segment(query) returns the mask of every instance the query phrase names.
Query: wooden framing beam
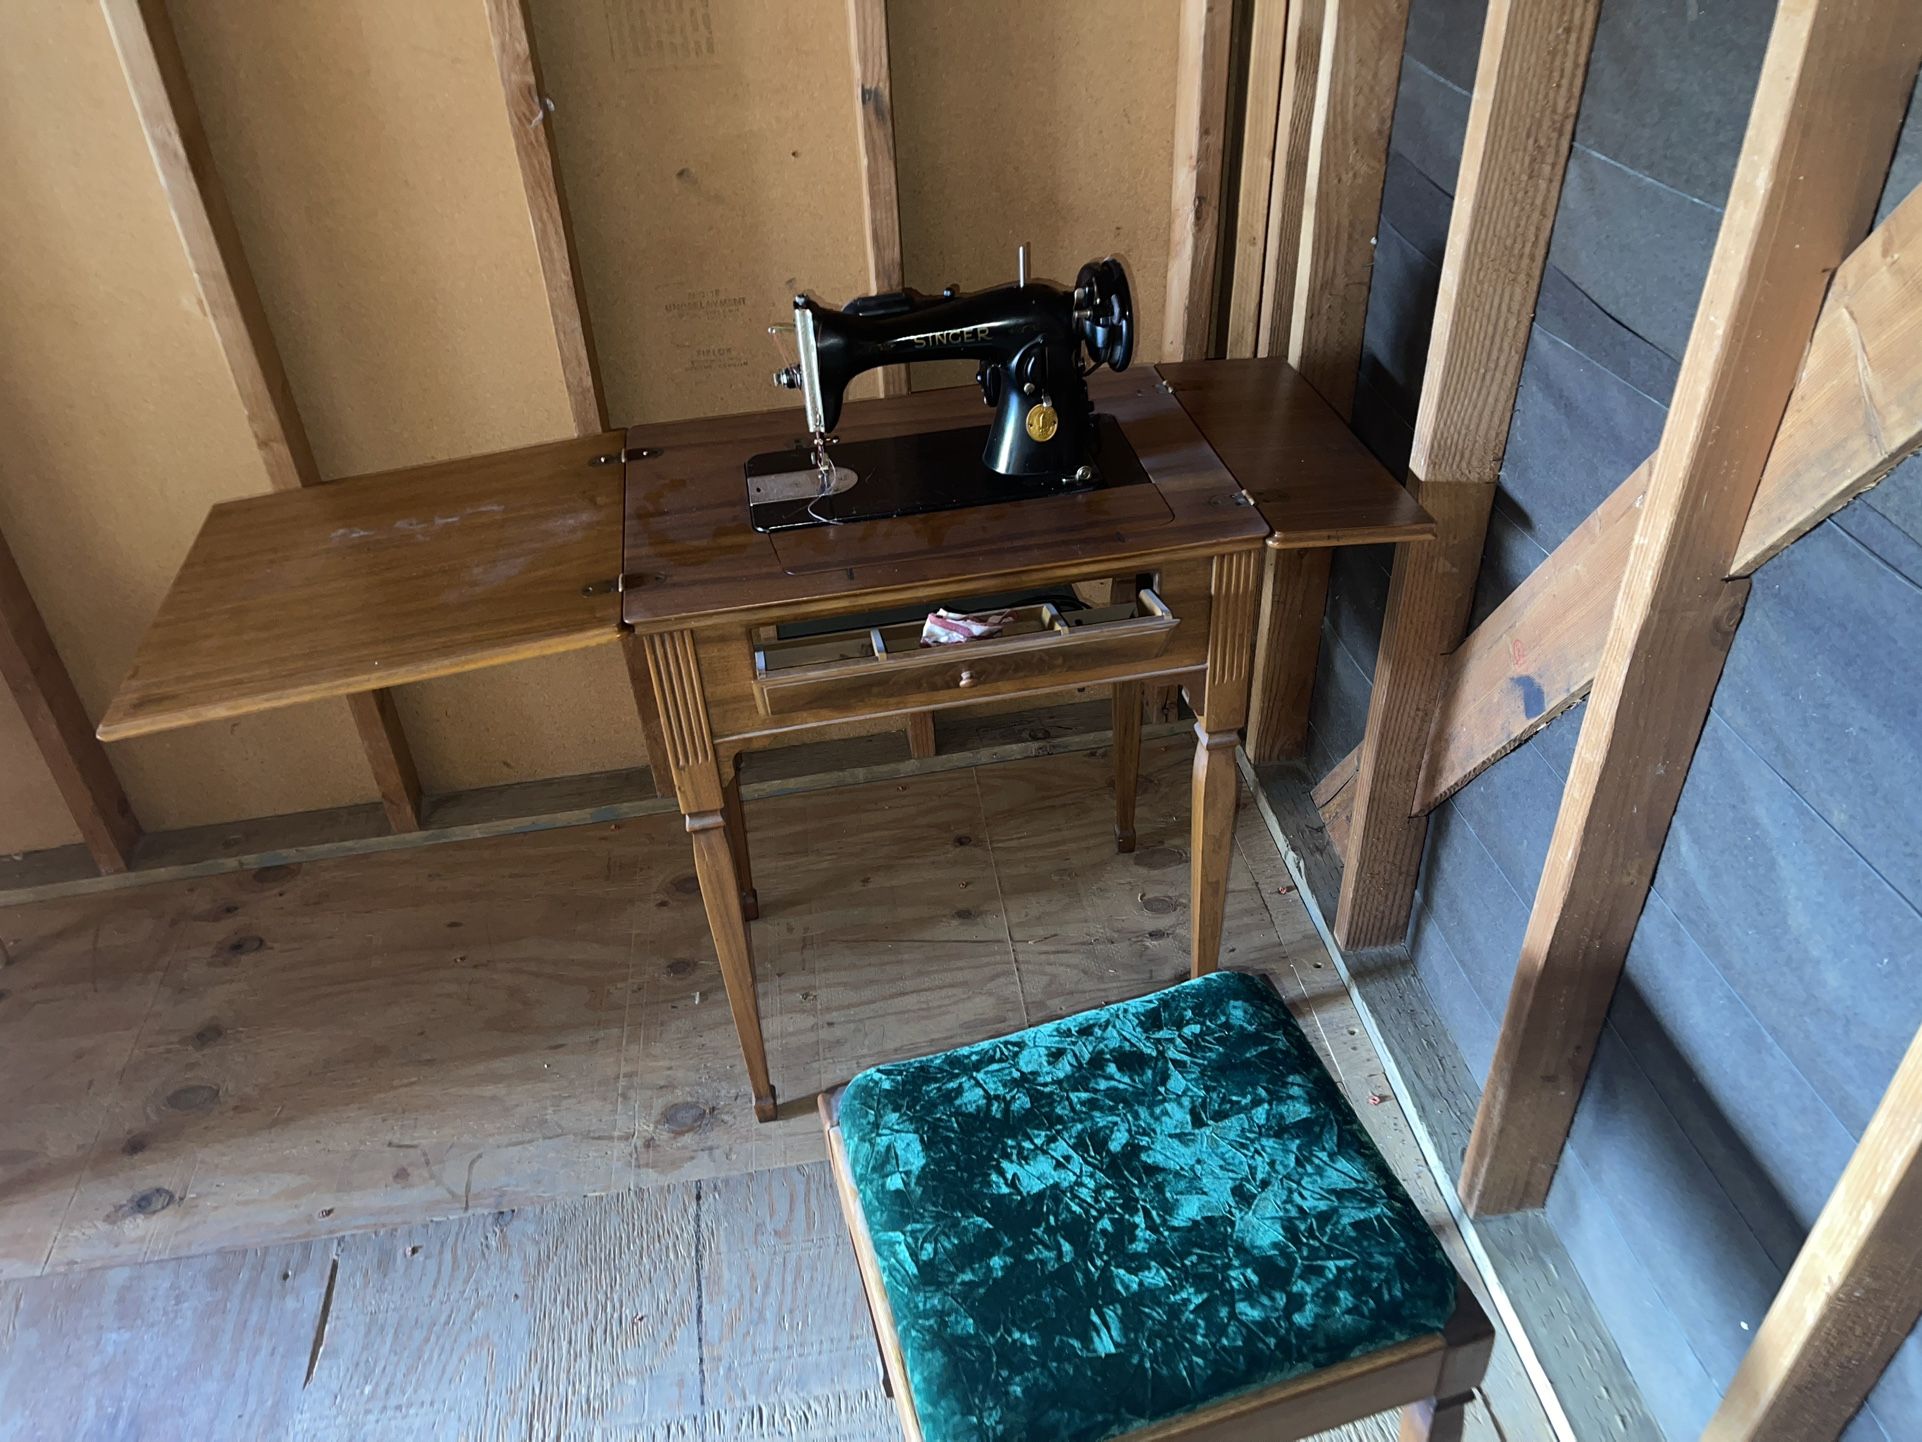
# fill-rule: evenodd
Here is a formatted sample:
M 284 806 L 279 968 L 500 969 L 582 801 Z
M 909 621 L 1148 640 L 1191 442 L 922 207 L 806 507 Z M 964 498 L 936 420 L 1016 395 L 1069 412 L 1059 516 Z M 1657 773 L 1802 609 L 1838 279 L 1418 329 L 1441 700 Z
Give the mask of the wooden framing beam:
M 1325 0 L 1304 190 L 1303 219 L 1288 342 L 1288 359 L 1345 420 L 1351 413 L 1357 379 L 1391 127 L 1402 59 L 1409 0 Z
M 1904 1059 L 1756 1334 L 1717 1411 L 1702 1435 L 1702 1442 L 1825 1442 L 1840 1435 L 1922 1313 L 1922 1038 L 1919 1034 Z
M 1922 191 L 1907 197 L 1837 271 L 1749 515 L 1730 575 L 1743 577 L 1884 477 L 1922 444 L 1922 232 Z M 1583 698 L 1593 682 L 1654 461 L 1652 457 L 1628 477 L 1449 657 L 1413 803 L 1415 814 L 1426 813 Z
M 1594 1049 L 1746 595 L 1747 582 L 1727 579 L 1831 275 L 1866 233 L 1922 55 L 1922 11 L 1909 0 L 1783 0 L 1776 16 L 1730 198 L 1648 488 L 1465 1160 L 1459 1192 L 1477 1216 L 1543 1205 Z
M 1241 140 L 1241 156 L 1224 349 L 1229 358 L 1255 357 L 1260 338 L 1268 226 L 1279 128 L 1277 123 L 1282 90 L 1286 32 L 1289 25 L 1289 0 L 1254 0 L 1249 30 L 1247 83 Z
M 194 280 L 239 393 L 258 451 L 274 490 L 294 489 L 320 480 L 314 456 L 221 187 L 163 0 L 99 0 Z
M 198 290 L 235 385 L 271 486 L 290 490 L 322 481 L 309 441 L 222 188 L 163 0 L 99 0 L 142 128 Z M 378 693 L 350 698 L 348 703 L 392 825 L 399 832 L 421 825 L 418 777 L 390 700 Z
M 1325 0 L 1289 0 L 1277 110 L 1261 286 L 1261 309 L 1256 355 L 1267 356 L 1286 350 L 1292 321 L 1320 59 Z
M 875 294 L 902 289 L 905 283 L 900 223 L 886 0 L 847 0 L 855 91 L 857 130 L 863 189 L 864 226 L 870 286 Z M 878 376 L 881 396 L 906 395 L 911 387 L 906 366 L 881 367 Z
M 1346 421 L 1353 409 L 1390 131 L 1401 64 L 1408 0 L 1323 0 L 1314 94 L 1306 150 L 1302 211 L 1287 347 L 1288 359 Z M 1332 557 L 1324 549 L 1271 553 L 1263 586 L 1253 707 L 1245 741 L 1250 759 L 1266 763 L 1302 753 Z M 1298 104 L 1298 93 L 1284 100 L 1286 115 Z
M 141 832 L 127 799 L 31 595 L 4 537 L 0 537 L 0 671 L 100 874 L 119 874 L 129 870 Z
M 1600 0 L 1492 0 L 1487 13 L 1409 465 L 1409 487 L 1439 524 L 1433 544 L 1397 548 L 1351 810 L 1335 936 L 1347 948 L 1394 944 L 1406 935 L 1427 824 L 1413 808 L 1425 745 L 1445 675 L 1445 659 L 1466 628 L 1594 31 Z
M 1162 359 L 1175 360 L 1206 358 L 1210 349 L 1218 284 L 1218 251 L 1225 173 L 1233 0 L 1181 0 L 1177 62 L 1172 210 Z
M 503 89 L 507 118 L 519 167 L 575 431 L 579 435 L 599 434 L 607 429 L 604 394 L 582 291 L 579 262 L 572 235 L 553 130 L 552 105 L 542 84 L 526 0 L 485 0 L 494 54 Z

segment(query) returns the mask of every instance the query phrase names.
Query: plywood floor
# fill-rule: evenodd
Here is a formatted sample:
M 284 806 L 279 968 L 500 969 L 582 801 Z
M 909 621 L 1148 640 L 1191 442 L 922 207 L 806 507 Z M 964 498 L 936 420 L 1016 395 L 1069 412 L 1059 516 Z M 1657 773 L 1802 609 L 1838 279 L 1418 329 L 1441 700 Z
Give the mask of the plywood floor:
M 1185 975 L 1188 745 L 1170 741 L 1146 749 L 1138 853 L 1112 854 L 1105 753 L 1059 756 L 772 800 L 749 807 L 763 920 L 753 928 L 782 1120 L 754 1124 L 677 817 L 341 860 L 0 911 L 0 1339 L 0 1437 L 875 1437 L 895 1436 L 820 1154 L 810 1094 L 871 1062 L 957 1043 L 1146 990 Z M 1433 1218 L 1445 1216 L 1350 1006 L 1259 819 L 1245 807 L 1231 886 L 1227 959 L 1275 974 L 1378 1140 Z M 1548 1432 L 1504 1344 L 1470 1435 L 1527 1442 Z

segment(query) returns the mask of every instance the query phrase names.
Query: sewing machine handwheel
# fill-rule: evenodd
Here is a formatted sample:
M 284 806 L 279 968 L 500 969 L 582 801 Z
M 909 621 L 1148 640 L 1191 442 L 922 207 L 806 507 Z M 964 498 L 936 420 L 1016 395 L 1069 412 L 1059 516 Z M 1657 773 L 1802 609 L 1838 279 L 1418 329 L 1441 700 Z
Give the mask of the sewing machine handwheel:
M 1125 370 L 1131 360 L 1134 342 L 1131 291 L 1125 269 L 1118 258 L 1110 257 L 1083 265 L 1077 277 L 1075 288 L 1088 294 L 1086 308 L 1094 314 L 1080 323 L 1083 341 L 1092 361 L 1118 372 Z

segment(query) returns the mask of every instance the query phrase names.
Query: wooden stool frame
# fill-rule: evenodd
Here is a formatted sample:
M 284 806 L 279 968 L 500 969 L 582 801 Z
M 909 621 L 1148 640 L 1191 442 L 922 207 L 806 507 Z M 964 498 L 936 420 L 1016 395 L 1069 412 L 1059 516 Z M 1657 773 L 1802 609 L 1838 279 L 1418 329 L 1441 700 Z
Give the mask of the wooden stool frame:
M 1118 1442 L 1291 1442 L 1392 1409 L 1402 1408 L 1400 1442 L 1460 1442 L 1467 1404 L 1486 1369 L 1493 1345 L 1494 1330 L 1466 1284 L 1459 1286 L 1455 1312 L 1441 1331 L 1231 1398 L 1189 1414 L 1124 1433 Z M 873 1323 L 883 1374 L 908 1442 L 924 1442 L 878 1261 L 849 1167 L 839 1121 L 842 1086 L 821 1095 L 819 1103 L 829 1158 Z

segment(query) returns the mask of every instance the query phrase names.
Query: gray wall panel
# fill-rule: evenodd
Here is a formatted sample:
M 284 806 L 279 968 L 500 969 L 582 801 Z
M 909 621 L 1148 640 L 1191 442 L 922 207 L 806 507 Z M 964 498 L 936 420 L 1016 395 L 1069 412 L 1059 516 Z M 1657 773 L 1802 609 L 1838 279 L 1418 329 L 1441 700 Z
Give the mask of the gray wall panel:
M 1833 518 L 1833 522 L 1852 536 L 1879 561 L 1917 586 L 1922 588 L 1922 456 L 1915 456 L 1902 463 L 1889 477 Z
M 1531 333 L 1501 476 L 1504 512 L 1544 550 L 1553 550 L 1658 445 L 1666 412 L 1659 404 L 1538 327 Z
M 1364 675 L 1372 682 L 1385 609 L 1392 547 L 1346 547 L 1337 549 L 1332 559 L 1327 620 L 1338 640 Z
M 1922 1017 L 1922 917 L 1717 716 L 1711 715 L 1696 753 L 1656 875 L 1655 888 L 1679 920 L 1845 1125 L 1859 1134 Z
M 1773 1258 L 1786 1266 L 1853 1150 L 1857 1140 L 1657 894 L 1646 907 L 1629 952 L 1625 979 L 1613 1009 L 1618 1015 L 1637 1008 L 1658 1021 L 1673 1060 L 1652 1069 L 1671 1078 L 1677 1114 L 1732 1195 L 1757 1198 L 1745 1211 Z M 1619 1030 L 1646 1039 L 1651 1027 L 1624 1021 Z
M 1535 894 L 1551 838 L 1563 788 L 1562 779 L 1527 745 L 1503 758 L 1470 782 L 1448 804 L 1448 811 L 1470 826 L 1517 896 L 1528 902 Z
M 1922 748 L 1922 459 L 1914 460 L 1761 570 L 1662 857 L 1548 1211 L 1654 1411 L 1676 1442 L 1698 1434 L 1808 1228 L 1922 1016 L 1922 828 L 1912 820 Z M 1606 0 L 1519 392 L 1474 610 L 1484 617 L 1657 445 L 1718 229 L 1774 9 L 1773 0 Z M 1416 974 L 1474 1075 L 1483 1075 L 1586 708 L 1578 706 L 1436 811 L 1409 938 Z M 1473 0 L 1413 0 L 1356 426 L 1394 464 L 1413 417 L 1482 10 Z M 1378 574 L 1344 570 L 1330 607 L 1315 742 L 1330 763 L 1359 739 L 1381 602 Z M 1922 1345 L 1911 1339 L 1848 1436 L 1853 1442 L 1922 1437 Z M 1882 203 L 1884 214 L 1922 178 L 1922 115 L 1911 109 Z
M 1470 101 L 1469 90 L 1450 81 L 1410 56 L 1405 59 L 1398 86 L 1396 117 L 1391 142 L 1391 154 L 1410 163 L 1448 196 L 1452 196 L 1457 186 Z M 1440 247 L 1431 252 L 1439 259 Z
M 1441 929 L 1423 906 L 1416 906 L 1409 939 L 1409 952 L 1424 990 L 1477 1083 L 1485 1076 L 1492 1061 L 1498 1026 L 1496 1016 L 1483 1001 Z
M 1878 224 L 1922 181 L 1922 107 L 1915 102 L 1917 92 L 1912 94 L 1911 100 L 1892 160 L 1890 172 L 1882 193 L 1876 217 Z
M 1605 0 L 1600 12 L 1587 82 L 1575 135 L 1577 144 L 1611 157 L 1615 163 L 1716 207 L 1723 205 L 1736 164 L 1775 9 L 1774 0 Z
M 1757 573 L 1744 620 L 1735 638 L 1715 704 L 1718 715 L 1816 814 L 1862 856 L 1874 858 L 1874 869 L 1912 906 L 1922 906 L 1922 833 L 1913 792 L 1889 785 L 1891 776 L 1922 777 L 1922 588 L 1875 555 L 1842 526 L 1824 523 Z
M 1771 1260 L 1665 1105 L 1636 1056 L 1611 1025 L 1601 1037 L 1569 1142 L 1600 1196 L 1631 1233 L 1631 1244 L 1719 1394 L 1731 1379 L 1780 1282 L 1783 1268 Z
M 1721 219 L 1721 210 L 1650 180 L 1595 152 L 1577 148 L 1571 153 L 1550 250 L 1550 262 L 1625 327 L 1675 358 L 1682 355 Z
M 1693 1442 L 1709 1419 L 1719 1393 L 1623 1232 L 1623 1225 L 1588 1176 L 1580 1156 L 1566 1152 L 1548 1200 L 1547 1215 L 1576 1264 L 1583 1283 L 1607 1325 L 1649 1409 L 1672 1442 Z
M 1535 318 L 1536 326 L 1598 364 L 1629 386 L 1664 407 L 1668 404 L 1679 369 L 1679 361 L 1622 325 L 1555 265 L 1549 265 L 1544 272 Z
M 1366 406 L 1386 405 L 1404 429 L 1413 430 L 1440 270 L 1409 243 L 1393 225 L 1383 222 L 1378 235 L 1359 375 L 1369 394 L 1357 394 L 1355 409 L 1358 415 Z M 1406 463 L 1405 449 L 1398 462 L 1393 456 L 1382 459 L 1398 477 Z
M 1317 665 L 1317 677 L 1311 721 L 1311 764 L 1316 775 L 1322 774 L 1359 744 L 1364 733 L 1371 684 L 1366 674 L 1328 624 L 1324 623 Z
M 1422 900 L 1490 1013 L 1499 1016 L 1506 1003 L 1528 916 L 1528 902 L 1515 891 L 1458 809 L 1452 806 L 1439 809 L 1431 818 L 1424 865 Z
M 1469 624 L 1471 630 L 1483 620 L 1545 560 L 1549 553 L 1529 536 L 1512 516 L 1499 494 L 1491 512 L 1481 569 L 1477 577 L 1477 587 Z
M 1465 92 L 1473 88 L 1486 12 L 1486 0 L 1417 0 L 1410 6 L 1404 53 Z

